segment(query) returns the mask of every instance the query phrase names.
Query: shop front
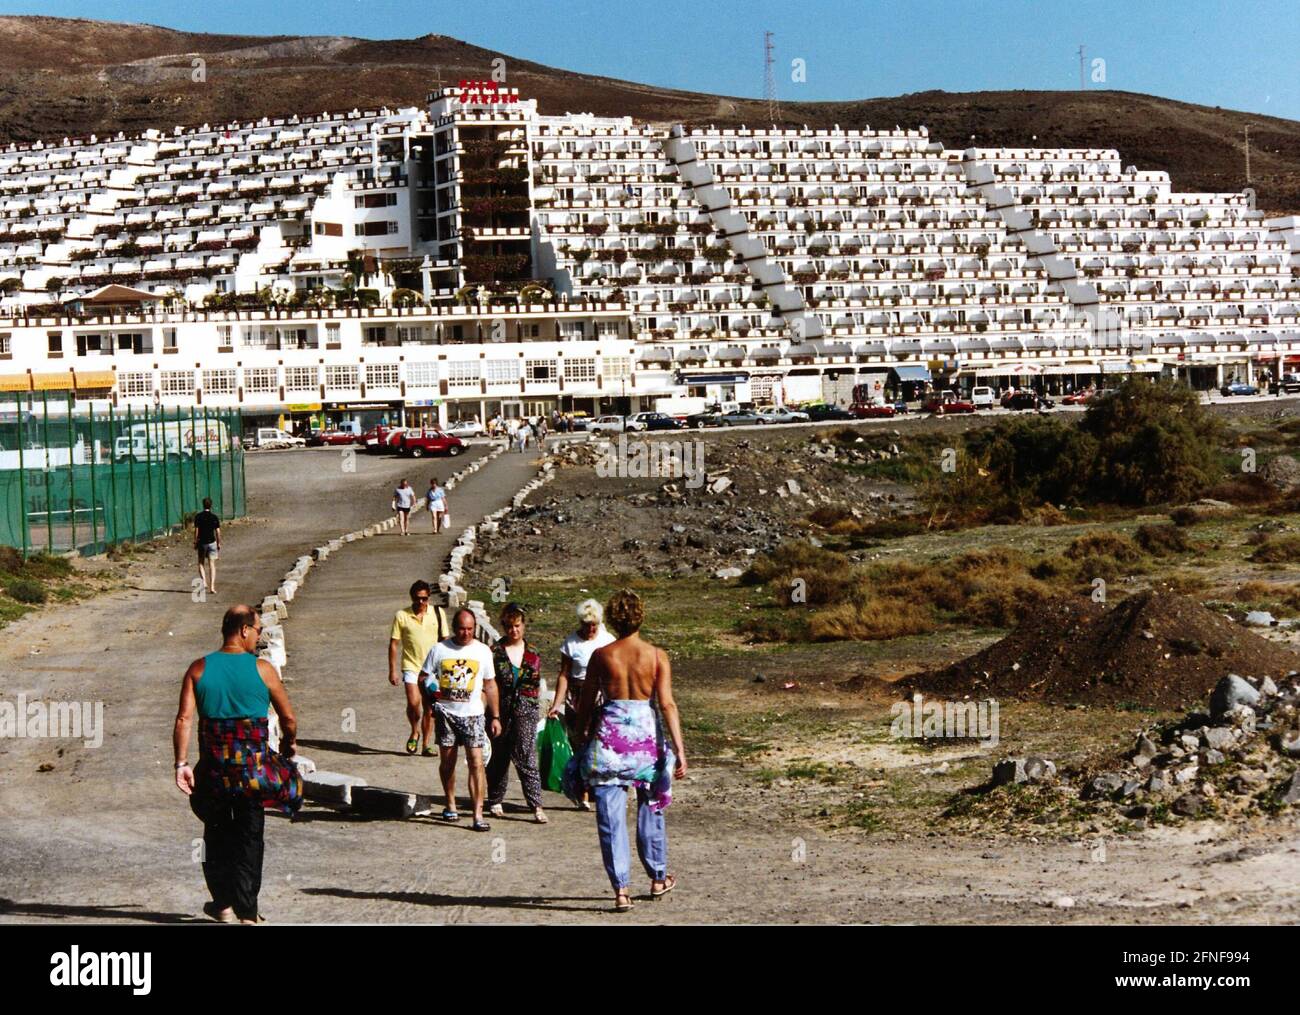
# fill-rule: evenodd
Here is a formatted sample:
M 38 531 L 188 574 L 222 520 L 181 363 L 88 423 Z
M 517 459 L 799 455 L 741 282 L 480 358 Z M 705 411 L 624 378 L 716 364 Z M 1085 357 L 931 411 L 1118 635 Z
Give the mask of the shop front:
M 394 401 L 364 401 L 324 403 L 322 412 L 325 429 L 348 429 L 363 432 L 377 425 L 392 426 L 402 425 L 404 403 L 399 400 Z

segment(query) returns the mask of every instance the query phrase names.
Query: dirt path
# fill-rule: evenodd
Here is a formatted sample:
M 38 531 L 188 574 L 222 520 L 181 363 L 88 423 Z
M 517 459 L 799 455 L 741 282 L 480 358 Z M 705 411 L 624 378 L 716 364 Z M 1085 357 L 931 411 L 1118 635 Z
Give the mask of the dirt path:
M 104 700 L 107 732 L 101 749 L 58 740 L 0 740 L 0 921 L 87 920 L 178 922 L 193 919 L 206 897 L 194 850 L 201 828 L 172 784 L 170 732 L 180 674 L 188 661 L 212 647 L 221 610 L 238 598 L 258 600 L 306 546 L 386 515 L 390 487 L 405 473 L 419 490 L 446 464 L 359 458 L 356 474 L 341 474 L 336 451 L 252 455 L 247 463 L 254 520 L 229 528 L 218 600 L 191 603 L 189 547 L 177 544 L 132 567 L 134 588 L 69 608 L 45 610 L 7 628 L 0 649 L 0 695 Z M 643 902 L 620 922 L 955 922 L 1295 922 L 1300 916 L 1300 831 L 1292 820 L 1245 832 L 1203 825 L 1108 842 L 1103 862 L 1085 844 L 939 834 L 908 838 L 830 831 L 801 797 L 760 792 L 732 766 L 695 765 L 668 813 L 671 865 L 682 876 L 679 890 L 661 903 Z M 367 823 L 311 806 L 297 822 L 270 820 L 262 903 L 270 919 L 286 922 L 603 922 L 609 901 L 592 818 L 548 793 L 551 825 L 537 827 L 520 808 L 483 835 L 428 819 Z M 303 752 L 323 768 L 358 774 L 374 784 L 432 793 L 436 780 L 433 760 L 405 757 L 401 690 L 388 685 L 383 663 L 388 620 L 413 576 L 437 574 L 452 536 L 429 536 L 418 518 L 414 537 L 385 536 L 350 545 L 313 572 L 287 623 L 289 690 L 299 714 Z M 536 468 L 531 456 L 506 455 L 459 486 L 450 499 L 457 529 L 505 502 Z M 343 709 L 356 710 L 356 732 L 343 732 Z M 706 682 L 710 674 L 685 667 L 681 679 Z M 545 645 L 546 675 L 553 679 L 554 645 Z M 634 891 L 646 888 L 634 857 Z M 1069 909 L 1051 905 L 1064 896 L 1075 900 Z M 522 802 L 512 776 L 511 802 Z

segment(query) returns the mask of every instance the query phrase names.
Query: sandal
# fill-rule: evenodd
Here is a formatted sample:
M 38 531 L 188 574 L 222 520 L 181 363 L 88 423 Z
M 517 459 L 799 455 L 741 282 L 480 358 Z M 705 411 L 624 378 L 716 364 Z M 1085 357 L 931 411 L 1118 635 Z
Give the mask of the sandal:
M 534 813 L 534 821 L 538 824 L 549 824 L 549 819 L 542 808 L 538 808 Z
M 487 821 L 480 819 L 473 821 L 471 826 L 472 830 L 478 832 L 485 832 L 489 831 L 491 826 Z
M 406 743 L 406 753 L 409 755 L 415 755 L 419 749 L 419 737 L 417 735 L 411 737 Z
M 423 757 L 435 757 L 438 753 L 434 748 L 426 744 L 421 753 Z
M 675 886 L 675 875 L 671 874 L 666 874 L 665 878 L 662 882 L 652 882 L 651 891 L 651 897 L 655 899 L 661 898 L 673 890 Z M 663 887 L 659 890 L 655 890 L 654 884 L 660 883 Z
M 633 907 L 633 903 L 629 893 L 625 889 L 616 893 L 614 909 L 615 912 L 629 912 Z
M 505 812 L 502 804 L 493 804 L 489 809 L 490 814 L 495 817 L 503 817 Z
M 449 822 L 455 822 L 459 820 L 459 815 L 457 811 L 445 807 L 441 815 L 442 819 Z
M 228 924 L 237 922 L 237 918 L 231 907 L 218 908 L 215 902 L 208 902 L 203 905 L 202 910 L 204 914 L 219 923 Z

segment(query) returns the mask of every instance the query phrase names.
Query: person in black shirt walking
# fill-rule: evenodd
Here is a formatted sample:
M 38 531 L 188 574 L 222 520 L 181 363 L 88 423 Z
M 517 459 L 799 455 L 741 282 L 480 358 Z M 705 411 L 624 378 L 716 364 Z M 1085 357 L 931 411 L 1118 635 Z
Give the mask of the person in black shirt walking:
M 195 531 L 195 545 L 199 575 L 208 592 L 215 593 L 216 562 L 221 548 L 221 538 L 220 519 L 211 511 L 212 503 L 211 498 L 204 498 L 203 503 L 204 510 L 195 515 L 194 521 Z

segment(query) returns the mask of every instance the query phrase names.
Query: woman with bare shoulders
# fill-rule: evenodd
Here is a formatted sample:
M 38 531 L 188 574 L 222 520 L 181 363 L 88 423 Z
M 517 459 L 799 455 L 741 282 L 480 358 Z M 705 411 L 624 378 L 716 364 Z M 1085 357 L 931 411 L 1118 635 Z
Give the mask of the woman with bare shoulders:
M 671 801 L 671 779 L 685 777 L 687 765 L 677 706 L 672 695 L 670 664 L 666 652 L 639 637 L 644 615 L 643 603 L 635 593 L 625 589 L 613 594 L 605 609 L 605 618 L 618 638 L 592 654 L 578 707 L 578 743 L 564 779 L 566 796 L 577 802 L 588 787 L 595 797 L 598 831 L 604 864 L 615 894 L 615 912 L 626 912 L 633 907 L 628 889 L 630 862 L 626 820 L 626 788 L 636 786 L 638 804 L 637 831 L 638 854 L 650 881 L 650 898 L 659 899 L 675 888 L 675 876 L 667 871 L 667 844 L 664 811 Z M 603 692 L 605 702 L 596 709 L 597 692 Z M 665 741 L 665 724 L 672 746 Z

